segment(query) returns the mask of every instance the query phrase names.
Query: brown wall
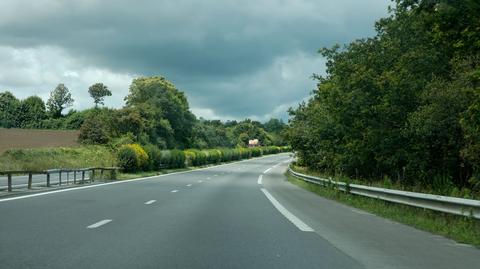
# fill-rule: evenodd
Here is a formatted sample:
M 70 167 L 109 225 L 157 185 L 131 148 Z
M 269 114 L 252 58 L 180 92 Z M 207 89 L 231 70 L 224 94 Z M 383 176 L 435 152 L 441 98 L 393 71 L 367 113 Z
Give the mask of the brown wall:
M 77 146 L 78 144 L 77 140 L 80 131 L 47 130 L 18 129 L 6 129 L 0 128 L 0 155 L 8 149 L 21 148 L 28 148 L 51 147 L 58 147 Z

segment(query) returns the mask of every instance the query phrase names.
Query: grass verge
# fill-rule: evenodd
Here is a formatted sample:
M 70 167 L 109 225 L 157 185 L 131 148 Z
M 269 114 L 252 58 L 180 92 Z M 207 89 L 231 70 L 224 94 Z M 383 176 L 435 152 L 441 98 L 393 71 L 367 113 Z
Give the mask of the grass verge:
M 385 218 L 409 225 L 413 227 L 450 238 L 458 242 L 470 244 L 480 248 L 480 221 L 472 218 L 459 216 L 437 212 L 431 210 L 412 207 L 375 199 L 345 193 L 332 188 L 323 187 L 298 179 L 287 172 L 286 175 L 289 182 L 328 199 L 336 201 L 374 214 Z

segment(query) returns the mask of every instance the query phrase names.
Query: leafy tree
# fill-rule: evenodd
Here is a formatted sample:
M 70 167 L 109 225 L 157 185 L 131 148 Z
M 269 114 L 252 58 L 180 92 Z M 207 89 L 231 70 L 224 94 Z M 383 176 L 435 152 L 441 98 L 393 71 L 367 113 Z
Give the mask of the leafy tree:
M 20 102 L 11 92 L 8 91 L 0 93 L 0 127 L 7 128 L 12 128 L 18 126 L 18 119 L 17 114 L 20 104 Z
M 480 39 L 480 5 L 478 1 L 416 0 L 397 0 L 389 17 L 379 20 L 376 24 L 377 35 L 371 38 L 358 40 L 343 47 L 324 48 L 319 51 L 327 60 L 327 73 L 323 76 L 314 75 L 319 84 L 310 100 L 290 110 L 289 128 L 286 132 L 289 141 L 298 154 L 300 163 L 333 174 L 342 174 L 370 180 L 388 178 L 399 181 L 403 184 L 422 185 L 435 189 L 454 184 L 460 188 L 472 186 L 480 171 L 478 159 L 478 126 L 477 122 L 478 78 Z
M 184 93 L 180 91 L 169 81 L 162 77 L 143 77 L 134 79 L 130 87 L 130 93 L 125 99 L 128 107 L 133 108 L 137 108 L 142 116 L 146 121 L 146 131 L 152 143 L 157 144 L 162 141 L 166 143 L 167 147 L 172 148 L 176 147 L 183 148 L 190 146 L 193 135 L 193 127 L 196 120 L 194 115 L 190 112 L 188 103 Z
M 104 98 L 107 96 L 111 96 L 112 94 L 108 87 L 102 83 L 97 83 L 90 86 L 88 91 L 91 97 L 94 99 L 95 107 L 98 107 L 98 104 L 104 104 Z
M 41 127 L 41 122 L 48 117 L 47 115 L 44 101 L 40 97 L 36 96 L 30 96 L 20 102 L 18 114 L 18 126 L 22 128 L 36 128 Z
M 68 107 L 72 106 L 74 99 L 72 98 L 68 88 L 63 84 L 60 84 L 51 92 L 50 97 L 47 102 L 47 106 L 49 111 L 52 116 L 52 117 L 57 118 L 61 117 L 62 113 L 63 110 Z

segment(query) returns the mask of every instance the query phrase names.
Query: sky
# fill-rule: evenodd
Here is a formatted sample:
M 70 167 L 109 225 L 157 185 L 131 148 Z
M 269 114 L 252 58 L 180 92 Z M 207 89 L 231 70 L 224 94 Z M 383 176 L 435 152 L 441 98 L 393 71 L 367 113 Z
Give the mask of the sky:
M 387 15 L 388 0 L 214 0 L 139 0 L 135 1 L 117 0 L 1 0 L 0 5 L 0 91 L 9 90 L 20 99 L 35 94 L 46 100 L 51 90 L 59 83 L 64 83 L 70 90 L 75 101 L 73 108 L 79 110 L 93 107 L 93 102 L 88 93 L 88 86 L 98 82 L 106 83 L 113 95 L 106 98 L 106 106 L 119 108 L 123 106 L 132 79 L 141 76 L 163 75 L 187 95 L 192 112 L 199 117 L 224 120 L 249 118 L 264 121 L 272 117 L 287 119 L 287 110 L 307 98 L 316 85 L 311 74 L 325 74 L 325 60 L 317 53 L 319 48 L 342 44 L 374 35 L 374 22 Z

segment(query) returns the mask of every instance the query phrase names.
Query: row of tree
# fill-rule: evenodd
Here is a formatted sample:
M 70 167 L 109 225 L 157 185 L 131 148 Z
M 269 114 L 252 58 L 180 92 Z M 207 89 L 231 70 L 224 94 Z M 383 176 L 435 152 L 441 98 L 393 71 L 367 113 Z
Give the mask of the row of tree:
M 129 143 L 152 144 L 162 149 L 207 148 L 248 146 L 248 139 L 259 139 L 261 145 L 266 146 L 275 145 L 284 146 L 283 132 L 286 126 L 281 120 L 272 119 L 265 123 L 247 119 L 243 121 L 226 121 L 197 119 L 191 112 L 185 94 L 177 89 L 174 84 L 162 77 L 141 77 L 133 80 L 129 94 L 125 97 L 126 105 L 120 109 L 104 108 L 97 105 L 103 104 L 105 96 L 112 96 L 110 91 L 103 83 L 96 83 L 89 88 L 89 92 L 95 102 L 95 107 L 81 111 L 70 110 L 67 114 L 62 113 L 74 103 L 69 89 L 60 83 L 52 92 L 46 103 L 39 96 L 32 96 L 20 101 L 10 91 L 0 93 L 0 127 L 7 128 L 77 129 L 81 129 L 79 140 L 85 143 L 92 144 L 110 144 L 115 145 Z
M 293 148 L 298 151 L 301 162 L 308 167 L 334 174 L 340 174 L 368 180 L 388 178 L 405 184 L 427 186 L 436 190 L 459 188 L 480 189 L 480 2 L 476 0 L 451 1 L 447 0 L 397 0 L 388 17 L 376 22 L 376 33 L 374 37 L 355 41 L 343 47 L 337 46 L 321 49 L 321 54 L 327 58 L 327 74 L 323 76 L 314 75 L 319 84 L 309 101 L 290 111 L 291 117 L 288 137 Z

